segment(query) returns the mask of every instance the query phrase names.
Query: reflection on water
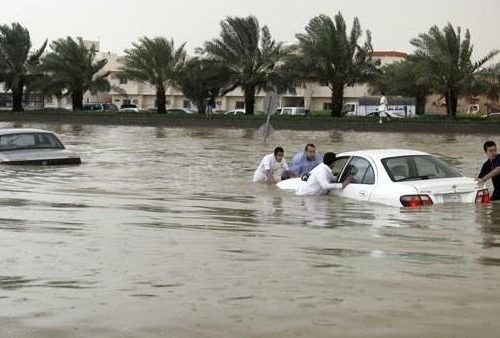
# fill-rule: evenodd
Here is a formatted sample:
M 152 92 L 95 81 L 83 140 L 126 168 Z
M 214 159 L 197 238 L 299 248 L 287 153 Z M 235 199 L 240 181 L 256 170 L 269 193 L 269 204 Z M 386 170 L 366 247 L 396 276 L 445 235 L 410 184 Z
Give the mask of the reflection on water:
M 340 199 L 334 196 L 304 198 L 270 187 L 250 183 L 252 174 L 261 157 L 280 144 L 286 149 L 286 159 L 312 141 L 321 152 L 384 147 L 412 148 L 434 153 L 455 166 L 467 176 L 475 176 L 483 159 L 481 145 L 487 137 L 460 135 L 435 136 L 344 132 L 276 131 L 265 145 L 256 130 L 147 128 L 74 125 L 17 125 L 17 127 L 40 127 L 58 132 L 68 147 L 81 153 L 84 164 L 77 167 L 4 167 L 0 173 L 0 234 L 3 242 L 0 248 L 0 337 L 162 337 L 167 336 L 194 337 L 310 336 L 314 337 L 495 336 L 500 328 L 495 316 L 500 306 L 500 208 L 498 204 L 486 206 L 450 205 L 412 210 Z

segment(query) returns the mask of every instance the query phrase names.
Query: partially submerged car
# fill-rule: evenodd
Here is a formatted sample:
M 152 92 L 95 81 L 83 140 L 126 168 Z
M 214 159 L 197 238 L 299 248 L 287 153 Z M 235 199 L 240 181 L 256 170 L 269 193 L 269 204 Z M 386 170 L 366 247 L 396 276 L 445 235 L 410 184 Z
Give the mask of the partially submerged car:
M 71 151 L 67 150 L 63 144 L 55 134 L 49 131 L 38 129 L 28 129 L 21 128 L 17 129 L 0 129 L 0 164 L 23 165 L 54 165 L 77 164 L 81 164 L 81 160 L 79 155 Z
M 435 204 L 460 203 L 489 203 L 490 199 L 488 189 L 482 188 L 474 178 L 465 177 L 455 169 L 436 157 L 427 153 L 418 151 L 398 149 L 384 149 L 347 152 L 338 154 L 333 170 L 334 175 L 338 177 L 338 181 L 343 181 L 350 176 L 351 183 L 342 190 L 331 192 L 332 194 L 356 200 L 375 202 L 402 207 L 408 207 L 429 206 Z M 278 182 L 278 187 L 289 190 L 296 190 L 300 184 L 307 184 L 298 177 Z

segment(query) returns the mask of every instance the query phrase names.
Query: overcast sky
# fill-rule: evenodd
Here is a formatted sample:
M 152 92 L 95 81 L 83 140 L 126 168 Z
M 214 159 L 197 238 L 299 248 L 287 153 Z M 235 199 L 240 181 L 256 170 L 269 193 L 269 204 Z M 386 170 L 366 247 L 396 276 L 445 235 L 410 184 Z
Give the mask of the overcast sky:
M 351 28 L 352 19 L 357 15 L 363 29 L 371 30 L 374 50 L 394 50 L 406 52 L 413 51 L 408 41 L 436 24 L 441 27 L 448 23 L 470 29 L 477 57 L 493 49 L 500 49 L 500 0 L 422 0 L 418 1 L 402 0 L 312 0 L 307 1 L 281 0 L 88 0 L 1 0 L 0 13 L 0 23 L 7 24 L 18 22 L 29 29 L 36 48 L 46 38 L 50 40 L 68 36 L 101 41 L 101 50 L 121 53 L 141 36 L 153 37 L 157 36 L 172 37 L 176 44 L 187 42 L 188 52 L 219 35 L 219 23 L 227 16 L 240 16 L 255 15 L 262 25 L 268 25 L 274 38 L 281 41 L 294 42 L 296 33 L 302 32 L 310 19 L 319 14 L 333 15 L 340 11 Z

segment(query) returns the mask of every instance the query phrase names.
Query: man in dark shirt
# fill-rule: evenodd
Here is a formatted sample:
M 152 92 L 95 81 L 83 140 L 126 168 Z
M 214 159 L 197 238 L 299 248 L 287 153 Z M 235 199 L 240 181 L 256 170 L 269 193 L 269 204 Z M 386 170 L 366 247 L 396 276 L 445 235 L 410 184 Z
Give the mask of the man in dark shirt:
M 494 190 L 490 200 L 500 200 L 500 155 L 497 154 L 497 150 L 496 145 L 493 141 L 488 141 L 484 144 L 483 148 L 485 152 L 488 159 L 483 165 L 478 177 L 481 184 L 485 183 L 488 179 L 492 179 Z

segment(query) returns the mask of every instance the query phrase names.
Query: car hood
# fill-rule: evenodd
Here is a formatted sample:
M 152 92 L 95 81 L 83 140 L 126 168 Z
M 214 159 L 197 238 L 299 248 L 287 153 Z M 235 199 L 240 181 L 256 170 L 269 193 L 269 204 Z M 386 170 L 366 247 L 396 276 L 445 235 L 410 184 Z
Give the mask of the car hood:
M 75 158 L 79 158 L 79 155 L 69 150 L 65 149 L 30 149 L 26 150 L 20 150 L 6 151 L 0 152 L 0 162 L 23 161 L 32 161 L 43 160 L 56 159 Z
M 456 178 L 432 179 L 415 181 L 401 182 L 397 182 L 399 184 L 412 187 L 416 189 L 418 193 L 423 194 L 438 194 L 459 193 L 474 192 L 478 187 L 478 183 L 475 179 L 468 177 L 458 177 Z

